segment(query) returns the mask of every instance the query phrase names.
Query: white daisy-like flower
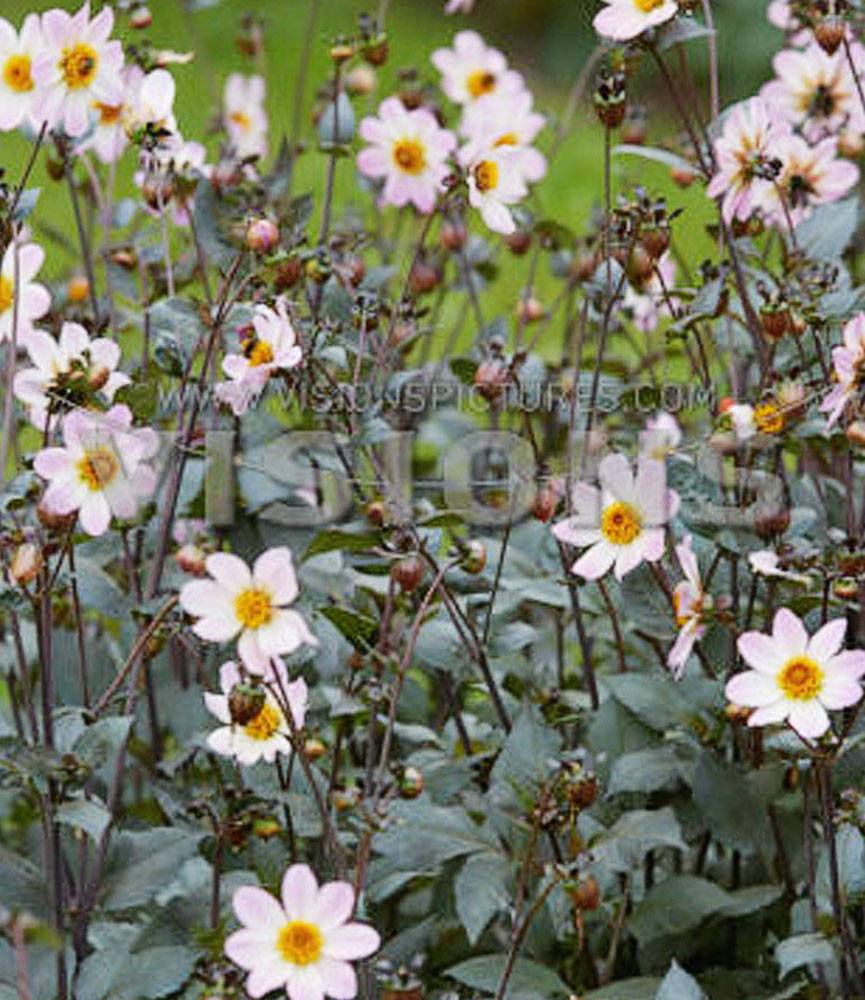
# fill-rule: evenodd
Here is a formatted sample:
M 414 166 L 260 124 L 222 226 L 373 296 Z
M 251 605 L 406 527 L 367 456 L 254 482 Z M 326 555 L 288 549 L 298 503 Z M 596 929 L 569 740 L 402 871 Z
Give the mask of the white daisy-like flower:
M 115 21 L 112 7 L 104 7 L 91 21 L 89 0 L 73 16 L 61 9 L 51 9 L 41 16 L 45 47 L 32 68 L 38 93 L 33 112 L 40 120 L 47 120 L 50 127 L 61 125 L 69 137 L 78 138 L 88 130 L 94 105 L 101 104 L 113 107 L 120 105 L 123 99 L 122 77 L 123 53 L 120 41 L 109 39 Z
M 676 554 L 685 577 L 675 588 L 673 592 L 674 610 L 679 633 L 668 655 L 667 662 L 676 680 L 680 678 L 696 643 L 705 633 L 705 614 L 713 607 L 713 599 L 704 589 L 699 567 L 690 536 L 686 536 L 682 543 L 676 547 Z
M 160 448 L 158 434 L 150 428 L 133 428 L 131 411 L 126 406 L 118 405 L 103 414 L 75 409 L 63 419 L 62 429 L 64 446 L 44 448 L 35 457 L 34 468 L 38 475 L 49 481 L 42 503 L 48 512 L 62 517 L 77 511 L 81 526 L 89 535 L 98 536 L 108 530 L 112 516 L 127 519 L 136 517 L 141 500 L 151 496 L 156 487 L 156 475 L 148 462 Z
M 238 638 L 238 652 L 247 670 L 262 675 L 267 672 L 274 657 L 291 654 L 303 644 L 318 645 L 301 615 L 287 606 L 296 600 L 299 590 L 291 552 L 287 547 L 268 549 L 258 557 L 251 571 L 240 557 L 227 553 L 217 553 L 206 557 L 205 568 L 211 579 L 197 580 L 185 584 L 180 593 L 180 603 L 184 610 L 197 619 L 192 629 L 199 637 L 210 642 L 223 643 Z
M 86 329 L 78 323 L 65 322 L 58 340 L 41 329 L 33 329 L 26 338 L 25 345 L 34 367 L 18 371 L 14 381 L 14 394 L 28 409 L 31 422 L 40 429 L 44 429 L 49 409 L 53 405 L 54 413 L 84 400 L 91 391 L 97 391 L 104 400 L 110 403 L 118 389 L 130 382 L 129 377 L 117 370 L 121 357 L 120 348 L 116 341 L 105 338 L 91 339 Z
M 670 454 L 676 451 L 683 439 L 682 429 L 673 414 L 663 411 L 646 420 L 645 429 L 640 438 L 640 456 L 665 461 Z
M 676 514 L 679 504 L 678 493 L 666 487 L 666 473 L 664 463 L 649 458 L 640 458 L 635 478 L 629 460 L 623 454 L 611 454 L 601 460 L 598 476 L 601 489 L 587 482 L 576 483 L 572 497 L 574 515 L 553 525 L 553 534 L 561 542 L 588 550 L 570 567 L 573 573 L 590 580 L 601 579 L 612 567 L 617 578 L 621 579 L 644 561 L 657 562 L 662 558 L 665 548 L 665 526 Z
M 492 231 L 507 235 L 515 233 L 516 227 L 510 207 L 522 201 L 528 194 L 520 156 L 505 145 L 479 153 L 476 158 L 467 164 L 467 174 L 470 204 L 479 211 L 484 222 Z
M 12 337 L 14 322 L 17 342 L 20 346 L 32 330 L 34 323 L 46 315 L 51 307 L 50 294 L 45 286 L 33 280 L 39 271 L 45 259 L 44 250 L 36 244 L 12 241 L 7 248 L 0 264 L 0 343 Z M 16 277 L 18 290 L 16 304 Z
M 357 978 L 350 962 L 367 957 L 380 947 L 380 937 L 373 927 L 351 920 L 355 905 L 355 890 L 349 882 L 335 881 L 320 886 L 308 865 L 297 864 L 290 866 L 283 877 L 280 900 L 258 887 L 244 886 L 236 890 L 233 897 L 234 910 L 243 927 L 229 936 L 225 943 L 225 952 L 229 959 L 250 973 L 244 986 L 249 997 L 258 998 L 283 987 L 290 1000 L 323 1000 L 326 996 L 339 1000 L 353 1000 L 357 993 Z
M 678 13 L 679 7 L 676 0 L 602 0 L 607 6 L 598 13 L 593 22 L 595 30 L 604 37 L 620 41 L 633 39 L 646 31 L 670 20 Z
M 858 397 L 865 383 L 865 313 L 860 312 L 845 325 L 843 332 L 843 344 L 832 349 L 832 357 L 836 384 L 820 406 L 820 411 L 828 413 L 828 428 L 832 427 L 842 414 L 846 405 Z
M 278 697 L 284 693 L 290 707 L 295 729 L 301 729 L 304 725 L 308 699 L 308 689 L 303 677 L 289 683 L 284 662 L 275 658 L 269 678 L 259 687 L 264 699 L 256 715 L 241 724 L 231 718 L 230 695 L 243 681 L 240 669 L 232 660 L 224 663 L 220 669 L 221 694 L 204 693 L 205 706 L 223 725 L 209 734 L 206 744 L 220 756 L 233 757 L 242 765 L 250 766 L 263 759 L 266 763 L 273 763 L 279 753 L 286 755 L 292 753 L 291 728 L 286 719 Z
M 736 675 L 726 684 L 726 697 L 735 704 L 756 709 L 749 717 L 748 726 L 760 726 L 787 721 L 803 738 L 813 739 L 824 735 L 831 726 L 828 711 L 846 708 L 857 703 L 863 695 L 860 679 L 865 673 L 865 650 L 843 650 L 847 619 L 836 619 L 823 626 L 810 638 L 801 620 L 790 609 L 782 608 L 775 615 L 771 636 L 753 630 L 739 637 L 737 649 L 751 670 Z
M 531 145 L 547 121 L 544 116 L 533 110 L 533 97 L 527 90 L 508 98 L 492 95 L 483 97 L 465 108 L 459 132 L 469 140 L 460 150 L 459 159 L 463 166 L 476 161 L 487 150 L 504 147 L 512 152 L 513 160 L 527 183 L 538 183 L 547 173 L 547 162 L 545 157 Z
M 33 67 L 43 47 L 40 19 L 36 13 L 27 14 L 19 34 L 8 21 L 0 17 L 0 131 L 10 131 L 25 123 L 39 125 L 32 113 L 34 100 L 37 92 L 33 76 Z
M 441 88 L 454 103 L 466 105 L 488 95 L 511 97 L 526 89 L 522 75 L 508 68 L 507 61 L 503 54 L 496 49 L 488 46 L 477 32 L 466 29 L 455 36 L 452 49 L 444 48 L 437 49 L 431 56 L 432 63 L 442 74 Z
M 265 97 L 265 80 L 259 75 L 246 76 L 239 73 L 233 73 L 227 78 L 223 100 L 223 122 L 234 152 L 238 158 L 258 157 L 263 158 L 267 156 L 268 148 L 268 120 L 264 105 Z
M 381 103 L 376 117 L 368 116 L 360 122 L 359 134 L 369 145 L 357 155 L 357 166 L 361 173 L 370 178 L 384 181 L 381 202 L 401 207 L 410 203 L 422 213 L 432 212 L 445 178 L 449 172 L 448 160 L 456 145 L 456 137 L 448 130 L 441 127 L 433 114 L 425 108 L 407 110 L 398 98 L 392 96 Z

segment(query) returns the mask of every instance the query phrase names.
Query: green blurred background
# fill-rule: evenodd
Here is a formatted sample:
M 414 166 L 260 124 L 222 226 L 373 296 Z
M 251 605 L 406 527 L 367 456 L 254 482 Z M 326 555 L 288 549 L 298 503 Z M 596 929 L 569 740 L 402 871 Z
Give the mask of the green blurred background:
M 471 16 L 444 17 L 442 0 L 392 0 L 387 17 L 392 58 L 380 72 L 377 93 L 355 101 L 358 118 L 392 90 L 399 69 L 416 65 L 429 80 L 437 79 L 428 59 L 434 48 L 446 44 L 459 29 L 472 26 L 507 53 L 513 65 L 528 77 L 540 107 L 554 123 L 565 105 L 568 93 L 596 42 L 590 23 L 600 4 L 597 0 L 480 0 Z M 310 9 L 310 0 L 226 0 L 186 5 L 183 0 L 152 0 L 153 24 L 146 32 L 130 31 L 125 14 L 118 17 L 119 33 L 133 43 L 146 37 L 156 46 L 197 53 L 190 65 L 172 67 L 178 85 L 177 118 L 186 137 L 202 138 L 217 109 L 224 79 L 232 71 L 254 72 L 253 60 L 240 54 L 235 41 L 241 16 L 249 10 L 263 17 L 266 25 L 266 62 L 273 149 L 290 127 L 295 94 L 296 71 Z M 579 231 L 585 227 L 592 206 L 600 200 L 602 187 L 602 139 L 588 103 L 584 103 L 545 180 L 535 191 L 533 209 Z M 771 54 L 781 37 L 766 21 L 764 0 L 713 0 L 718 19 L 722 98 L 725 103 L 748 93 L 769 75 Z M 329 75 L 328 44 L 336 35 L 353 33 L 359 13 L 374 6 L 363 0 L 320 0 L 312 47 L 306 109 L 314 88 Z M 701 190 L 680 191 L 671 186 L 666 168 L 628 157 L 617 162 L 615 184 L 620 189 L 636 181 L 663 191 L 697 223 L 705 218 L 706 203 Z M 670 139 L 669 99 L 657 87 L 655 76 L 647 66 L 634 81 L 633 92 L 649 113 L 649 144 Z M 38 214 L 56 227 L 71 233 L 67 194 L 63 185 L 48 180 L 40 163 L 33 182 L 43 188 Z M 296 191 L 323 192 L 325 160 L 313 146 L 298 169 Z M 21 136 L 0 136 L 0 163 L 13 183 L 19 175 L 29 146 Z M 28 10 L 42 11 L 58 4 L 49 0 L 2 0 L 2 14 L 18 25 Z M 683 246 L 696 261 L 711 250 L 698 224 L 682 224 Z M 705 42 L 689 42 L 687 57 L 704 96 Z M 353 166 L 348 162 L 339 163 L 337 197 L 344 202 L 356 194 Z M 49 272 L 58 277 L 81 265 L 68 250 L 50 254 Z M 130 177 L 134 158 L 127 154 L 120 175 L 119 194 Z M 518 274 L 507 276 L 504 284 L 518 288 L 526 278 L 521 267 Z M 553 138 L 549 128 L 539 142 L 547 150 Z M 63 1 L 60 5 L 74 11 L 80 4 Z M 207 144 L 214 149 L 218 140 L 212 135 Z M 303 122 L 310 134 L 308 112 Z

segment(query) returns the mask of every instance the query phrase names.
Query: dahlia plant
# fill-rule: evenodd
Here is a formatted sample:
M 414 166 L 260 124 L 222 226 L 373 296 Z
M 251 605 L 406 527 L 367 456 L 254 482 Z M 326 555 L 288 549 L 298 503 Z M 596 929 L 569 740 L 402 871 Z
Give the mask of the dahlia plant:
M 0 470 L 0 995 L 26 1000 L 212 998 L 697 1000 L 865 997 L 865 720 L 865 303 L 861 157 L 865 151 L 865 8 L 855 0 L 784 0 L 748 5 L 730 38 L 714 0 L 587 0 L 593 47 L 566 94 L 508 26 L 521 11 L 475 0 L 389 3 L 333 27 L 312 0 L 299 20 L 266 5 L 239 17 L 236 40 L 217 38 L 208 19 L 234 16 L 232 0 L 184 4 L 187 53 L 163 4 L 93 2 L 0 16 Z M 755 93 L 720 72 L 719 54 L 766 21 L 774 39 Z M 408 67 L 407 27 L 423 28 L 422 62 Z M 280 32 L 303 32 L 286 61 Z

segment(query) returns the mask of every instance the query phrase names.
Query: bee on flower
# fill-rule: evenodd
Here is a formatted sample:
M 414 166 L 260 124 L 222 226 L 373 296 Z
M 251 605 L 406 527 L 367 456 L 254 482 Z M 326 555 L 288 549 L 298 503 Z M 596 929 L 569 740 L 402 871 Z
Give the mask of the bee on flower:
M 658 562 L 665 552 L 665 526 L 675 515 L 679 506 L 678 494 L 667 487 L 664 463 L 648 458 L 639 459 L 635 478 L 627 456 L 612 453 L 601 460 L 598 472 L 600 488 L 586 482 L 576 483 L 572 495 L 574 515 L 554 524 L 552 532 L 560 542 L 588 550 L 571 566 L 571 572 L 588 580 L 601 579 L 612 567 L 618 580 L 644 562 Z
M 14 382 L 14 395 L 27 407 L 30 420 L 39 429 L 45 430 L 49 412 L 58 412 L 71 405 L 83 405 L 94 394 L 110 404 L 119 388 L 130 383 L 129 377 L 117 369 L 121 359 L 121 351 L 116 341 L 105 338 L 91 339 L 86 329 L 78 323 L 65 322 L 57 339 L 41 329 L 33 329 L 26 338 L 25 347 L 34 366 L 17 372 Z
M 33 329 L 34 323 L 46 315 L 51 307 L 51 297 L 44 285 L 33 280 L 41 268 L 45 258 L 44 250 L 36 244 L 14 239 L 6 249 L 0 264 L 0 343 L 13 338 L 13 327 L 17 344 L 22 344 Z
M 32 72 L 43 48 L 43 43 L 40 19 L 36 13 L 27 14 L 19 33 L 6 19 L 0 18 L 0 132 L 13 130 L 26 123 L 37 128 L 41 123 L 34 111 L 34 102 L 38 94 Z
M 259 75 L 245 76 L 239 73 L 232 73 L 226 81 L 223 98 L 223 122 L 234 154 L 240 159 L 266 157 L 268 150 L 268 120 L 264 105 L 265 97 L 265 80 Z
M 593 24 L 597 33 L 604 37 L 619 41 L 628 41 L 672 19 L 679 11 L 678 3 L 674 0 L 602 0 L 607 5 L 595 16 Z
M 42 15 L 43 49 L 33 66 L 33 77 L 37 93 L 33 112 L 39 121 L 46 120 L 50 128 L 60 125 L 70 138 L 82 137 L 90 126 L 92 109 L 100 104 L 112 107 L 121 106 L 123 99 L 122 75 L 123 53 L 120 41 L 109 39 L 115 22 L 112 7 L 105 7 L 91 20 L 89 0 L 73 16 L 61 9 L 52 9 Z
M 289 755 L 292 750 L 291 737 L 292 731 L 286 719 L 280 700 L 284 696 L 288 703 L 295 729 L 301 729 L 304 725 L 308 700 L 307 684 L 302 677 L 290 683 L 283 661 L 275 657 L 263 683 L 256 686 L 246 685 L 237 664 L 232 661 L 224 663 L 220 669 L 221 694 L 204 693 L 206 708 L 224 725 L 208 734 L 207 745 L 220 756 L 233 757 L 243 766 L 252 766 L 260 760 L 273 764 L 278 754 Z
M 291 552 L 287 547 L 277 547 L 266 551 L 257 558 L 251 570 L 239 556 L 223 552 L 208 555 L 205 566 L 209 579 L 194 580 L 185 584 L 180 593 L 180 604 L 185 611 L 197 620 L 193 626 L 194 633 L 206 641 L 220 643 L 238 640 L 238 652 L 248 672 L 260 675 L 267 674 L 273 658 L 292 653 L 304 644 L 318 646 L 318 641 L 309 630 L 302 616 L 289 607 L 298 597 L 299 589 Z
M 225 955 L 249 974 L 245 986 L 247 994 L 254 999 L 283 987 L 289 1000 L 323 1000 L 326 996 L 339 1000 L 353 1000 L 357 993 L 357 978 L 351 962 L 370 956 L 380 947 L 380 937 L 371 926 L 350 920 L 355 910 L 356 893 L 351 883 L 339 881 L 319 885 L 311 869 L 302 863 L 288 868 L 282 880 L 280 900 L 257 886 L 243 886 L 234 892 L 233 908 L 242 926 L 225 940 Z
M 842 649 L 848 624 L 845 619 L 831 620 L 810 637 L 801 620 L 790 609 L 782 608 L 775 614 L 771 636 L 752 630 L 740 636 L 738 642 L 739 653 L 751 669 L 736 675 L 727 683 L 725 694 L 731 703 L 755 709 L 749 717 L 748 724 L 753 727 L 786 722 L 805 739 L 821 738 L 831 727 L 828 712 L 854 706 L 862 697 L 861 677 L 865 674 L 865 651 Z
M 828 414 L 828 427 L 831 428 L 839 419 L 848 403 L 858 399 L 862 388 L 865 383 L 865 313 L 860 312 L 845 325 L 843 333 L 843 344 L 832 349 L 833 368 L 836 384 L 820 406 L 820 411 Z
M 401 207 L 411 202 L 419 212 L 427 214 L 432 211 L 449 170 L 448 161 L 456 146 L 456 138 L 452 132 L 440 127 L 434 115 L 425 108 L 407 109 L 397 97 L 391 97 L 381 103 L 376 117 L 369 116 L 360 121 L 359 134 L 369 145 L 357 155 L 357 164 L 360 172 L 370 178 L 384 181 L 381 198 L 382 203 Z
M 158 452 L 159 437 L 151 428 L 133 428 L 131 411 L 125 405 L 115 405 L 104 414 L 75 410 L 66 415 L 62 422 L 63 447 L 46 447 L 36 454 L 34 469 L 48 484 L 42 503 L 48 513 L 64 517 L 77 511 L 82 530 L 93 536 L 100 536 L 108 530 L 112 517 L 130 520 L 137 515 L 140 503 L 152 495 L 156 486 L 155 472 L 149 462 Z
M 431 61 L 442 75 L 441 87 L 446 96 L 455 103 L 467 106 L 489 95 L 510 99 L 526 89 L 522 75 L 516 71 L 508 68 L 507 60 L 501 52 L 487 45 L 476 31 L 467 30 L 457 33 L 453 42 L 453 48 L 439 48 L 432 54 Z

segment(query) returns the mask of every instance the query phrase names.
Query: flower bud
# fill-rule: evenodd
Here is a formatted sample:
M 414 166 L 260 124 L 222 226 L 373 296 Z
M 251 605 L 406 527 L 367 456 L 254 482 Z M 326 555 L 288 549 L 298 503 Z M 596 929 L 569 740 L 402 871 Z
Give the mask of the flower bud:
M 78 304 L 86 301 L 89 295 L 90 287 L 87 278 L 79 275 L 71 277 L 67 285 L 67 294 L 69 302 Z
M 24 543 L 17 548 L 11 561 L 10 572 L 11 580 L 20 585 L 26 585 L 36 579 L 44 564 L 44 560 L 40 549 L 35 543 Z
M 643 249 L 653 261 L 659 260 L 666 252 L 670 244 L 671 234 L 668 226 L 662 225 L 641 229 L 640 242 Z
M 790 309 L 786 304 L 782 303 L 777 305 L 767 306 L 761 309 L 760 315 L 765 336 L 772 341 L 778 341 L 792 329 L 792 317 Z
M 627 107 L 626 76 L 623 72 L 606 70 L 602 73 L 594 94 L 594 105 L 600 122 L 608 129 L 614 129 L 620 126 L 625 118 Z
M 814 27 L 814 35 L 821 48 L 830 56 L 835 54 L 843 42 L 846 31 L 846 25 L 844 19 L 836 15 L 830 15 L 821 19 Z
M 544 318 L 546 314 L 546 310 L 540 301 L 534 297 L 522 298 L 518 301 L 516 311 L 518 320 L 523 323 L 532 323 L 540 320 Z
M 846 435 L 849 442 L 854 445 L 861 448 L 865 448 L 865 422 L 861 421 L 854 421 L 847 426 Z
M 258 716 L 264 707 L 266 699 L 266 693 L 262 687 L 242 682 L 239 682 L 232 687 L 228 697 L 229 712 L 232 723 L 240 725 L 246 725 Z
M 574 805 L 581 809 L 587 809 L 591 807 L 597 799 L 599 791 L 599 782 L 594 774 L 589 773 L 581 777 L 571 789 L 570 798 Z
M 111 253 L 110 258 L 111 262 L 124 270 L 131 271 L 135 269 L 138 263 L 136 253 L 130 249 L 126 248 L 116 250 Z
M 357 66 L 348 73 L 345 79 L 345 84 L 347 92 L 355 96 L 365 96 L 371 93 L 376 89 L 377 83 L 377 76 L 375 71 L 371 66 L 362 64 Z
M 417 798 L 423 791 L 425 784 L 423 773 L 416 767 L 409 766 L 405 768 L 400 783 L 400 793 L 403 798 L 410 799 Z
M 540 488 L 535 497 L 532 507 L 532 513 L 535 518 L 543 523 L 548 523 L 554 515 L 557 507 L 559 498 L 557 492 L 549 483 Z
M 462 563 L 462 568 L 465 572 L 473 575 L 481 573 L 485 567 L 487 559 L 487 549 L 483 542 L 476 540 L 471 540 L 467 543 Z
M 333 62 L 340 65 L 353 57 L 355 53 L 354 47 L 350 42 L 344 41 L 339 41 L 332 46 L 330 50 L 330 57 Z
M 362 50 L 362 56 L 367 63 L 378 68 L 385 63 L 389 56 L 389 44 L 386 35 L 382 33 L 367 43 Z
M 197 577 L 202 577 L 206 575 L 205 560 L 206 562 L 206 554 L 199 546 L 189 543 L 182 546 L 176 554 L 175 559 L 180 569 L 184 572 Z
M 456 252 L 463 248 L 467 242 L 468 234 L 466 227 L 460 220 L 456 222 L 445 222 L 442 226 L 440 236 L 440 243 L 442 248 L 450 252 Z
M 509 380 L 508 368 L 498 359 L 489 359 L 479 364 L 474 377 L 474 383 L 478 391 L 483 398 L 489 401 L 496 399 L 502 394 Z
M 749 707 L 738 705 L 734 703 L 728 703 L 725 709 L 725 714 L 728 720 L 734 724 L 746 724 L 753 710 Z
M 133 8 L 130 13 L 129 18 L 130 26 L 135 29 L 143 30 L 149 27 L 153 20 L 151 12 L 147 6 L 141 5 Z
M 278 226 L 270 218 L 262 217 L 252 220 L 248 225 L 246 231 L 246 243 L 248 248 L 254 252 L 262 254 L 270 253 L 279 245 L 280 233 Z
M 532 235 L 530 231 L 519 230 L 514 233 L 504 237 L 504 241 L 511 252 L 516 256 L 522 256 L 529 250 L 532 240 Z
M 581 911 L 589 912 L 597 910 L 600 905 L 600 888 L 596 879 L 592 876 L 586 876 L 571 893 L 572 900 L 576 908 Z
M 851 577 L 843 577 L 836 580 L 833 585 L 833 593 L 838 599 L 848 601 L 856 600 L 859 595 L 859 584 L 857 580 Z
M 430 293 L 439 285 L 442 279 L 441 271 L 433 264 L 420 260 L 415 262 L 410 271 L 408 282 L 411 293 L 416 296 Z
M 280 824 L 272 817 L 256 818 L 253 823 L 252 830 L 253 834 L 260 839 L 266 841 L 271 839 L 279 834 L 281 830 Z
M 72 529 L 76 522 L 77 518 L 77 510 L 67 514 L 59 514 L 51 510 L 45 505 L 44 501 L 39 503 L 36 510 L 37 516 L 40 522 L 46 529 L 59 533 L 64 533 Z
M 304 754 L 308 760 L 313 761 L 319 759 L 325 755 L 327 751 L 325 744 L 320 740 L 316 738 L 308 738 L 304 744 Z
M 683 167 L 673 167 L 670 172 L 671 178 L 676 185 L 683 189 L 688 188 L 693 184 L 696 179 L 697 175 L 694 171 L 687 168 Z
M 390 572 L 391 578 L 401 589 L 405 593 L 411 593 L 415 591 L 422 581 L 425 569 L 424 560 L 418 555 L 406 555 L 393 564 Z
M 303 268 L 300 259 L 295 256 L 291 256 L 278 264 L 276 268 L 274 282 L 277 293 L 286 291 L 295 285 L 300 278 L 303 272 Z

